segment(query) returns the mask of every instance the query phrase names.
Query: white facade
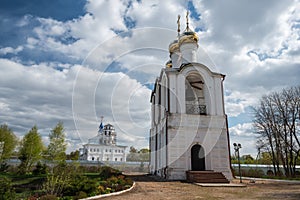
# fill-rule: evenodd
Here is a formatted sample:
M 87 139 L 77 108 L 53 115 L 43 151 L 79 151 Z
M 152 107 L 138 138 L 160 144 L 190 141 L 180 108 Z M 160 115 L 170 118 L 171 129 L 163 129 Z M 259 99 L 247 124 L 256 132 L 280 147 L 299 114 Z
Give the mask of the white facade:
M 126 146 L 121 146 L 116 144 L 116 137 L 117 135 L 113 126 L 110 124 L 105 125 L 102 130 L 102 122 L 99 128 L 98 135 L 90 139 L 88 143 L 84 145 L 82 149 L 80 149 L 80 159 L 82 160 L 95 161 L 111 161 L 126 162 L 126 154 L 125 152 Z
M 167 63 L 166 68 L 162 68 L 159 78 L 157 78 L 151 97 L 151 109 L 152 115 L 150 135 L 150 150 L 151 148 L 150 167 L 151 173 L 156 174 L 170 180 L 186 180 L 186 170 L 199 171 L 210 170 L 223 173 L 228 180 L 232 180 L 232 175 L 230 166 L 229 137 L 227 123 L 227 117 L 224 110 L 223 87 L 223 83 L 225 75 L 213 72 L 206 66 L 197 62 L 198 36 L 190 30 L 187 23 L 187 28 L 169 47 L 171 61 Z

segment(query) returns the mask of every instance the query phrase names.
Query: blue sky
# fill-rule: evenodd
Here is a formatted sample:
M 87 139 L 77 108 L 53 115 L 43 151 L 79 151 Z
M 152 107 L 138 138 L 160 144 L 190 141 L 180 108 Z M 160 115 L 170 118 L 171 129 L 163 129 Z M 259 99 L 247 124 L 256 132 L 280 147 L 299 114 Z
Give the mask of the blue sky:
M 166 1 L 104 0 L 59 0 L 51 2 L 43 0 L 22 1 L 18 0 L 2 0 L 0 9 L 0 124 L 7 123 L 20 138 L 34 125 L 37 125 L 46 144 L 49 130 L 59 121 L 64 122 L 68 139 L 68 151 L 74 150 L 96 134 L 101 116 L 104 116 L 104 123 L 112 123 L 117 127 L 119 143 L 130 146 L 134 145 L 140 148 L 148 145 L 150 110 L 149 98 L 153 83 L 169 58 L 168 44 L 176 38 L 177 22 L 177 15 L 181 14 L 181 29 L 184 30 L 186 9 L 190 10 L 190 25 L 199 35 L 199 62 L 205 64 L 212 70 L 226 75 L 224 87 L 225 91 L 225 105 L 229 120 L 231 143 L 236 142 L 242 143 L 241 153 L 256 155 L 255 136 L 251 125 L 252 117 L 251 108 L 257 105 L 259 98 L 263 95 L 290 86 L 299 85 L 300 65 L 300 29 L 299 0 L 278 1 L 245 1 L 229 0 L 225 2 L 205 0 L 185 1 Z

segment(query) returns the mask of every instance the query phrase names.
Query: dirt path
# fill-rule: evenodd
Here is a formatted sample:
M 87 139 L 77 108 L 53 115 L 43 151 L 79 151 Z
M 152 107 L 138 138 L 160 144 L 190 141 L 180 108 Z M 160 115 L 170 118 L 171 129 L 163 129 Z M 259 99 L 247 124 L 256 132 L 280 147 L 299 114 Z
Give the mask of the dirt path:
M 100 199 L 111 200 L 109 199 L 118 200 L 155 200 L 176 199 L 180 200 L 201 199 L 267 199 L 285 199 L 300 200 L 300 183 L 281 183 L 265 181 L 256 181 L 256 183 L 249 183 L 249 181 L 244 181 L 247 185 L 247 187 L 203 187 L 193 184 L 176 181 L 169 181 L 169 182 L 160 180 L 155 177 L 151 176 L 134 176 L 132 177 L 136 182 L 136 186 L 134 189 L 127 193 L 117 196 L 102 198 Z

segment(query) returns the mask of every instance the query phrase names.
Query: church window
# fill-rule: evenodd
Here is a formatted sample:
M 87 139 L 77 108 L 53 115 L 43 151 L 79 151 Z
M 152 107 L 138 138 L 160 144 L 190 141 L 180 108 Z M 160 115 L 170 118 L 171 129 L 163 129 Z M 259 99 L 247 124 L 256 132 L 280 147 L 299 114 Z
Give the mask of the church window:
M 115 153 L 117 153 L 117 150 L 115 150 Z
M 111 152 L 111 149 L 109 149 L 109 152 Z
M 107 148 L 106 150 L 105 148 L 105 152 L 108 152 Z
M 92 152 L 92 148 L 90 148 L 90 152 Z
M 122 151 L 118 150 L 119 153 Z
M 109 158 L 107 158 L 107 161 L 109 161 Z
M 99 149 L 97 147 L 97 152 L 99 152 Z
M 115 158 L 115 161 L 117 161 L 117 158 Z
M 92 161 L 94 161 L 94 157 L 92 157 Z
M 120 161 L 122 161 L 122 158 L 120 158 Z

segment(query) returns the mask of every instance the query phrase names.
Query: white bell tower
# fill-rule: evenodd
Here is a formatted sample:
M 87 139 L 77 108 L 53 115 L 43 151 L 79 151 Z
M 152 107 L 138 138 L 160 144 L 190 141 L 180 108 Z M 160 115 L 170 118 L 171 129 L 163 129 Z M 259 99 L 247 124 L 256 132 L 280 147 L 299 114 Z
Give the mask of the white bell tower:
M 197 177 L 207 178 L 201 182 L 227 182 L 231 180 L 232 176 L 230 164 L 230 158 L 229 137 L 227 123 L 227 117 L 225 113 L 224 104 L 223 83 L 225 75 L 211 71 L 207 66 L 199 63 L 197 59 L 198 41 L 198 37 L 196 33 L 190 29 L 188 18 L 189 13 L 187 13 L 187 21 L 185 30 L 180 34 L 180 15 L 178 18 L 178 38 L 169 45 L 170 58 L 171 60 L 167 62 L 166 67 L 161 70 L 160 77 L 156 80 L 154 88 L 151 95 L 152 119 L 150 134 L 150 147 L 151 151 L 150 164 L 150 172 L 170 180 L 186 180 L 195 181 Z M 220 177 L 217 181 L 211 177 Z

